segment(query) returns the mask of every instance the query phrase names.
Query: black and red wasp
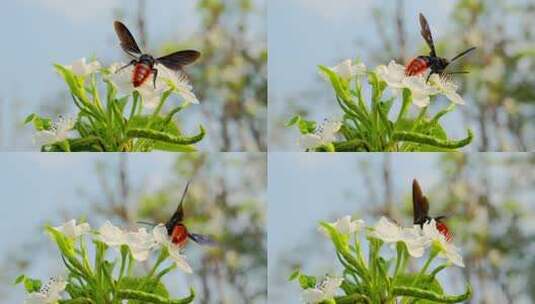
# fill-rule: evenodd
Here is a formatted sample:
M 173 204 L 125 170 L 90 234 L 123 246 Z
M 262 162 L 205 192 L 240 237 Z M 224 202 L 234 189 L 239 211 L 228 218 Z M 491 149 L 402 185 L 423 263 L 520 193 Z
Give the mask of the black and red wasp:
M 190 232 L 187 228 L 183 221 L 184 217 L 183 203 L 189 188 L 190 183 L 188 182 L 185 188 L 176 210 L 170 219 L 165 223 L 165 227 L 170 238 L 172 243 L 181 247 L 184 247 L 190 239 L 198 244 L 203 245 L 214 245 L 217 243 L 211 237 L 204 235 Z M 153 225 L 155 224 L 143 222 L 137 222 L 143 224 Z
M 125 68 L 134 65 L 134 70 L 132 76 L 132 82 L 134 87 L 139 87 L 153 74 L 153 84 L 156 88 L 156 79 L 159 71 L 155 68 L 155 64 L 161 64 L 174 71 L 182 72 L 183 67 L 196 61 L 201 56 L 200 52 L 193 50 L 184 50 L 175 52 L 162 57 L 156 58 L 149 54 L 143 53 L 140 49 L 131 33 L 125 25 L 118 21 L 114 21 L 114 27 L 117 35 L 121 43 L 121 47 L 126 53 L 134 58 L 130 63 L 120 68 L 119 71 Z
M 429 203 L 427 197 L 424 196 L 420 187 L 416 179 L 414 178 L 412 188 L 413 210 L 413 224 L 420 225 L 421 229 L 425 223 L 429 223 L 433 218 L 436 223 L 436 227 L 439 232 L 445 236 L 446 240 L 451 241 L 453 236 L 449 230 L 446 224 L 442 221 L 446 216 L 440 216 L 432 218 L 428 215 L 429 209 Z
M 468 73 L 465 71 L 461 71 L 444 73 L 445 69 L 453 62 L 465 55 L 476 49 L 476 47 L 472 47 L 462 52 L 454 57 L 450 60 L 437 56 L 436 53 L 432 35 L 429 25 L 424 15 L 420 13 L 419 15 L 419 19 L 421 30 L 420 32 L 430 49 L 430 55 L 421 55 L 415 58 L 408 63 L 405 70 L 406 76 L 413 76 L 422 74 L 428 69 L 430 69 L 430 73 L 427 77 L 426 81 L 428 81 L 432 74 L 437 74 L 441 75 L 448 74 L 457 74 Z

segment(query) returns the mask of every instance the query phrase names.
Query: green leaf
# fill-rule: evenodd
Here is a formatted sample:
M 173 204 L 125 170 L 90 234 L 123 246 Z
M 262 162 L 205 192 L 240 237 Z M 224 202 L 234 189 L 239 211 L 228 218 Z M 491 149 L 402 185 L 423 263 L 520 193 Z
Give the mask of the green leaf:
M 32 279 L 25 276 L 25 275 L 21 275 L 15 280 L 15 284 L 23 284 L 27 293 L 37 292 L 41 289 L 42 285 L 42 284 L 41 280 Z
M 316 287 L 317 281 L 317 280 L 314 276 L 310 276 L 302 274 L 300 274 L 298 278 L 299 283 L 302 289 L 305 289 L 312 288 Z
M 397 131 L 394 133 L 393 138 L 396 141 L 402 141 L 430 146 L 435 148 L 456 149 L 463 147 L 471 143 L 473 139 L 473 133 L 469 128 L 468 133 L 466 138 L 459 140 L 442 140 L 430 135 L 426 135 L 418 133 L 413 132 Z
M 306 134 L 313 133 L 315 130 L 317 126 L 316 122 L 303 119 L 301 116 L 297 115 L 290 119 L 286 125 L 288 127 L 295 125 L 297 125 L 299 129 L 301 134 Z
M 190 295 L 184 298 L 175 300 L 170 300 L 165 297 L 140 291 L 127 289 L 121 289 L 117 291 L 117 298 L 123 300 L 136 300 L 142 303 L 165 304 L 185 304 L 193 302 L 195 297 L 195 293 L 193 289 L 190 289 Z
M 202 140 L 206 134 L 204 128 L 200 125 L 200 132 L 196 135 L 190 137 L 184 136 L 175 136 L 171 134 L 164 132 L 147 129 L 135 128 L 129 129 L 127 132 L 127 136 L 130 138 L 137 138 L 150 139 L 167 143 L 181 145 L 190 145 L 198 142 Z
M 319 65 L 319 67 L 320 71 L 328 77 L 334 90 L 335 90 L 336 95 L 341 97 L 343 100 L 347 101 L 351 100 L 351 95 L 343 85 L 340 80 L 340 77 L 333 71 L 329 68 L 322 65 Z
M 158 141 L 154 144 L 154 150 L 166 151 L 169 152 L 194 152 L 198 151 L 194 146 L 190 145 L 182 145 L 169 143 Z
M 292 281 L 294 280 L 300 276 L 300 270 L 296 269 L 298 270 L 296 270 L 290 274 L 289 279 L 287 280 Z
M 52 124 L 52 120 L 49 118 L 41 117 L 34 113 L 26 117 L 25 121 L 24 119 L 24 124 L 33 123 L 34 127 L 37 131 L 49 130 L 51 128 Z
M 168 298 L 169 297 L 169 293 L 167 289 L 163 283 L 156 279 L 149 279 L 141 277 L 126 277 L 121 279 L 119 286 L 120 289 L 125 289 L 142 291 Z
M 471 298 L 472 294 L 472 287 L 468 284 L 466 290 L 464 294 L 454 296 L 438 294 L 432 291 L 420 288 L 408 287 L 400 287 L 398 286 L 394 287 L 392 292 L 394 296 L 406 296 L 418 299 L 425 300 L 430 300 L 426 303 L 437 303 L 435 302 L 444 303 L 458 303 L 466 301 Z

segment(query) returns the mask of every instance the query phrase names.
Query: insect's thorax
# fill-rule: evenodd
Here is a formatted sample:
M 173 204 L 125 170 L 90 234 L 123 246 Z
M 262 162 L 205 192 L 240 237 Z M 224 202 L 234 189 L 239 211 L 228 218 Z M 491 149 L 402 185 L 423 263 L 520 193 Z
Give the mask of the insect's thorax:
M 449 65 L 449 61 L 445 58 L 439 57 L 429 56 L 425 56 L 429 58 L 428 59 L 429 65 L 433 73 L 442 73 L 447 66 Z
M 142 54 L 138 59 L 138 64 L 144 64 L 152 68 L 155 64 L 155 60 L 156 61 L 152 55 L 146 54 Z
M 176 224 L 173 228 L 171 232 L 170 236 L 172 243 L 173 243 L 180 246 L 184 246 L 186 243 L 188 239 L 188 231 L 185 225 L 181 224 Z

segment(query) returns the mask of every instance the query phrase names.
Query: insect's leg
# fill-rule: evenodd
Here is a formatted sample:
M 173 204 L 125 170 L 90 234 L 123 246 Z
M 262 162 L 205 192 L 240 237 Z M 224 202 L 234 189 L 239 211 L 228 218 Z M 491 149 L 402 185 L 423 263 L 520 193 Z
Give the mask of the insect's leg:
M 124 69 L 128 67 L 137 63 L 137 59 L 136 61 L 135 59 L 133 60 L 128 64 L 120 68 L 116 71 L 116 73 L 119 72 Z
M 427 84 L 430 78 L 433 73 L 433 71 L 431 71 L 427 77 L 426 80 L 426 84 Z
M 153 84 L 155 90 L 156 88 L 156 81 L 158 73 L 158 70 L 155 68 L 152 69 L 153 77 Z

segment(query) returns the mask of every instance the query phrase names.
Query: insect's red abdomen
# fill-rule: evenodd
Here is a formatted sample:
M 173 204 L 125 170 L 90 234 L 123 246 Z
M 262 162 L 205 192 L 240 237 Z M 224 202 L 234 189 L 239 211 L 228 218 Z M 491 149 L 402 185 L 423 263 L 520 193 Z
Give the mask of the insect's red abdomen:
M 134 86 L 134 87 L 138 87 L 142 85 L 145 81 L 152 74 L 152 70 L 150 66 L 146 64 L 142 63 L 139 63 L 135 65 L 132 77 L 132 82 Z
M 171 234 L 171 241 L 176 245 L 183 247 L 186 243 L 188 239 L 188 233 L 187 229 L 184 225 L 180 224 L 177 224 L 173 229 L 172 233 Z
M 417 57 L 409 62 L 405 68 L 405 72 L 406 76 L 413 76 L 418 75 L 424 73 L 429 66 L 428 62 L 424 59 L 420 57 Z
M 444 235 L 446 239 L 448 242 L 452 240 L 453 236 L 446 225 L 446 224 L 437 221 L 436 223 L 436 227 L 439 232 Z

